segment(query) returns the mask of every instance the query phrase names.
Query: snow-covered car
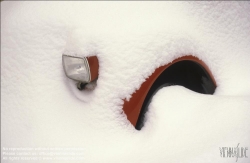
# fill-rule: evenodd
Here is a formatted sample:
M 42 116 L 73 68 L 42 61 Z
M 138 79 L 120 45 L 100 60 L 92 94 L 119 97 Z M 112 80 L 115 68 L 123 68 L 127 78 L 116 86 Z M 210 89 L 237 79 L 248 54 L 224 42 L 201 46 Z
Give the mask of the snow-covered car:
M 197 162 L 224 163 L 249 163 L 250 131 L 250 45 L 250 2 L 246 1 L 136 1 L 85 1 L 1 1 L 1 163 L 38 162 L 101 163 L 193 163 Z

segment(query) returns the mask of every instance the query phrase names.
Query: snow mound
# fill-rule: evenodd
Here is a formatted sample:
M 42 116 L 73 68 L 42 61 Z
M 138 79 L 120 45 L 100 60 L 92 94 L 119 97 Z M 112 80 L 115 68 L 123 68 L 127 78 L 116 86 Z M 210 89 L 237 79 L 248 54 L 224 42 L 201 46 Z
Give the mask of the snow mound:
M 235 147 L 239 142 L 241 146 L 250 148 L 250 71 L 249 67 L 250 57 L 250 2 L 76 2 L 27 2 L 1 2 L 1 148 L 18 147 L 84 147 L 84 160 L 67 162 L 177 162 L 235 162 L 235 158 L 224 158 L 220 156 L 220 147 Z M 123 99 L 129 100 L 131 96 L 155 69 L 185 55 L 192 55 L 198 57 L 206 63 L 213 74 L 218 85 L 214 95 L 204 95 L 193 92 L 180 86 L 174 86 L 163 88 L 156 93 L 149 107 L 144 128 L 140 131 L 135 130 L 122 112 Z M 64 75 L 61 58 L 63 53 L 83 57 L 96 55 L 99 60 L 100 69 L 96 88 L 92 91 L 80 91 L 76 88 L 75 83 Z M 249 162 L 249 158 L 239 158 L 238 162 Z M 4 160 L 1 152 L 1 162 L 14 162 L 9 160 Z

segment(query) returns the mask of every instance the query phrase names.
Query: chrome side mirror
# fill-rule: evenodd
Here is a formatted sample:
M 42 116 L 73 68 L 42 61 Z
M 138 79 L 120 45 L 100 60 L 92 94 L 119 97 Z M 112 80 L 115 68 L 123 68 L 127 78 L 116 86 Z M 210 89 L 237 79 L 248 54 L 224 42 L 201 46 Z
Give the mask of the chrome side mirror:
M 99 65 L 98 60 L 96 56 L 88 57 L 82 57 L 84 58 L 72 56 L 62 54 L 62 62 L 64 71 L 66 76 L 71 79 L 78 82 L 77 87 L 80 90 L 84 89 L 87 84 L 91 82 L 92 82 L 98 78 L 98 73 Z

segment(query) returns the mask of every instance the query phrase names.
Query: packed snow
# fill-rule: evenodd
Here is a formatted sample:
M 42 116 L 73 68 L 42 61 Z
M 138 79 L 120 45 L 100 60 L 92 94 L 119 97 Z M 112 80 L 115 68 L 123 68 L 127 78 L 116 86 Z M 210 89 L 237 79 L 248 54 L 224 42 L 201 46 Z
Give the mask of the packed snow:
M 190 162 L 235 162 L 237 158 L 223 158 L 220 154 L 220 147 L 236 147 L 239 142 L 241 147 L 250 147 L 250 29 L 250 2 L 245 1 L 239 2 L 159 2 L 147 1 L 135 2 L 129 1 L 113 2 L 97 1 L 81 2 L 77 1 L 43 2 L 15 1 L 11 2 L 1 2 L 1 149 L 6 148 L 35 147 L 79 147 L 84 148 L 84 160 L 68 160 L 64 162 L 143 163 Z M 129 100 L 132 95 L 155 69 L 185 55 L 193 55 L 204 61 L 208 66 L 215 78 L 217 85 L 214 95 L 206 95 L 197 93 L 180 86 L 173 86 L 162 88 L 154 96 L 147 112 L 145 126 L 138 132 L 130 123 L 122 111 L 123 99 Z M 74 82 L 65 76 L 62 65 L 62 54 L 84 57 L 96 55 L 99 60 L 100 69 L 96 88 L 91 91 L 79 91 L 76 87 Z M 248 158 L 238 158 L 237 162 L 250 163 L 250 150 L 247 154 Z M 3 152 L 1 152 L 1 162 L 28 162 L 20 160 L 16 161 L 3 160 Z M 37 162 L 63 162 L 60 160 L 34 161 Z

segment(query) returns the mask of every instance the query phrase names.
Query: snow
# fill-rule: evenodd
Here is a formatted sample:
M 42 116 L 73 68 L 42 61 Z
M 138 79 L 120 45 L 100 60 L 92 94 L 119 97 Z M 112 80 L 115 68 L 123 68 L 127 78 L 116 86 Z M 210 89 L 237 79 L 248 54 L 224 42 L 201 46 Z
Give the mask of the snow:
M 250 147 L 250 71 L 249 67 L 250 57 L 250 2 L 151 2 L 93 2 L 1 2 L 1 148 L 6 147 L 84 147 L 84 160 L 78 162 L 149 162 L 235 162 L 235 158 L 224 158 L 220 157 L 219 147 L 235 147 L 239 142 L 242 147 Z M 129 99 L 134 91 L 138 89 L 143 81 L 158 67 L 168 63 L 179 57 L 190 54 L 195 55 L 207 64 L 214 76 L 218 86 L 214 95 L 205 95 L 196 93 L 179 86 L 164 87 L 154 97 L 149 107 L 145 127 L 140 131 L 135 130 L 122 112 L 123 99 Z M 75 83 L 65 76 L 62 65 L 62 53 L 79 56 L 98 56 L 100 67 L 96 88 L 92 91 L 80 91 L 75 87 Z M 239 158 L 237 162 L 249 162 L 249 150 L 247 158 Z M 1 162 L 13 162 L 3 160 Z

